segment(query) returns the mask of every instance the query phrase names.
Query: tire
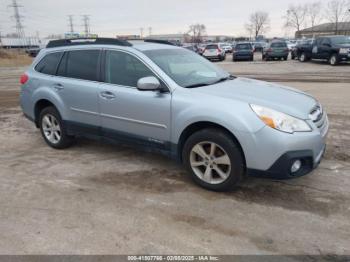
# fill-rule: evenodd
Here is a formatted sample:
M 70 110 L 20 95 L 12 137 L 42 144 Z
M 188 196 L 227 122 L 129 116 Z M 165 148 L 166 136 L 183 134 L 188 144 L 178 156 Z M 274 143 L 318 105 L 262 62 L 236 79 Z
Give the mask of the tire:
M 306 62 L 307 60 L 307 58 L 305 52 L 302 52 L 299 57 L 299 61 L 302 62 Z
M 287 61 L 288 60 L 288 56 L 284 57 L 284 60 Z
M 63 122 L 61 117 L 59 113 L 56 108 L 52 107 L 46 107 L 40 112 L 39 121 L 39 126 L 43 137 L 46 143 L 51 147 L 57 149 L 64 149 L 70 147 L 74 141 L 74 137 L 68 136 Z M 50 125 L 51 122 L 51 127 Z
M 332 66 L 336 66 L 339 62 L 338 55 L 336 54 L 332 54 L 330 58 L 329 59 L 329 64 Z
M 250 59 L 250 61 L 254 61 L 254 57 L 252 56 Z
M 220 129 L 214 128 L 200 130 L 190 136 L 185 143 L 182 154 L 183 164 L 190 174 L 194 182 L 206 189 L 214 191 L 226 191 L 231 190 L 244 178 L 245 170 L 244 158 L 239 146 L 228 133 Z M 214 154 L 211 154 L 211 148 L 213 144 L 216 144 Z M 218 160 L 220 158 L 223 164 L 218 164 L 214 159 Z M 204 151 L 200 150 L 201 147 Z M 196 152 L 201 152 L 200 154 Z

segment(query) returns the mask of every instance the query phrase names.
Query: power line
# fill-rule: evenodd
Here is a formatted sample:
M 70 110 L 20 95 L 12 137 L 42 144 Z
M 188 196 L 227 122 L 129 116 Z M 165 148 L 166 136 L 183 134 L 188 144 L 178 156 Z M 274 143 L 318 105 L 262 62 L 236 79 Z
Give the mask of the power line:
M 69 27 L 69 31 L 72 33 L 74 33 L 74 28 L 73 19 L 73 15 L 68 15 Z
M 23 45 L 26 45 L 26 40 L 24 30 L 24 28 L 22 24 L 22 20 L 23 16 L 20 15 L 19 8 L 24 6 L 18 5 L 18 4 L 16 0 L 12 0 L 12 5 L 9 5 L 9 7 L 12 7 L 14 11 L 14 16 L 16 23 L 16 30 L 18 38 L 19 39 L 21 39 Z
M 90 15 L 83 15 L 83 23 L 85 35 L 88 36 L 90 33 Z

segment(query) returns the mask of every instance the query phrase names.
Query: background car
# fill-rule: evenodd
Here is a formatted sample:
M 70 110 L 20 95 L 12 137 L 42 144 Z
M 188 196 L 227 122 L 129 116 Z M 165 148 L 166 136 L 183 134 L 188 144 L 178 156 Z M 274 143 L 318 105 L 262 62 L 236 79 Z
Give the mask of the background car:
M 254 51 L 257 52 L 263 52 L 264 47 L 266 47 L 266 43 L 264 42 L 256 42 L 254 45 Z
M 225 60 L 226 56 L 226 54 L 225 50 L 221 48 L 219 44 L 208 44 L 205 48 L 204 52 L 203 53 L 203 57 L 204 57 L 210 60 L 217 60 L 221 61 Z
M 238 43 L 235 47 L 234 51 L 233 52 L 233 61 L 242 60 L 254 61 L 254 51 L 253 46 L 249 43 Z
M 230 44 L 222 43 L 218 45 L 220 46 L 220 48 L 226 51 L 224 52 L 226 53 L 232 53 L 233 49 L 231 45 Z
M 187 49 L 196 53 L 199 53 L 199 51 L 198 47 L 194 44 L 185 44 L 187 45 L 183 45 L 183 48 Z
M 280 60 L 283 58 L 285 60 L 287 60 L 289 55 L 289 50 L 287 45 L 285 41 L 274 41 L 270 43 L 264 48 L 263 53 L 262 59 L 267 61 L 272 59 L 276 59 L 276 58 Z

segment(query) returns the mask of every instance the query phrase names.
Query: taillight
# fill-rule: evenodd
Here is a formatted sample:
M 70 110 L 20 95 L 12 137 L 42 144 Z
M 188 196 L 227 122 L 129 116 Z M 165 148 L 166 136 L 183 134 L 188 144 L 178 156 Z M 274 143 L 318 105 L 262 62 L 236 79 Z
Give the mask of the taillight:
M 220 54 L 222 51 L 222 50 L 218 48 L 217 50 Z
M 266 51 L 268 52 L 272 52 L 272 48 L 270 48 Z
M 29 79 L 29 78 L 27 74 L 23 74 L 20 78 L 20 82 L 22 85 L 26 83 Z

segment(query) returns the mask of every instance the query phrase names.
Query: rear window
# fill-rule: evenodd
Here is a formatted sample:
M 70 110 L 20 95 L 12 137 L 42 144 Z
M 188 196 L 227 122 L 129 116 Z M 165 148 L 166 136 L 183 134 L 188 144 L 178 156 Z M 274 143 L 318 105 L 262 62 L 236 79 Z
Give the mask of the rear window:
M 218 45 L 208 45 L 207 44 L 206 49 L 218 49 Z
M 239 44 L 237 45 L 236 45 L 235 49 L 240 50 L 252 49 L 252 46 L 249 44 Z
M 54 52 L 56 53 L 52 53 L 48 54 L 36 65 L 35 70 L 38 72 L 45 74 L 51 75 L 55 75 L 56 73 L 57 67 L 62 55 L 62 52 Z
M 65 76 L 67 77 L 86 80 L 94 81 L 98 81 L 99 63 L 100 50 L 77 50 L 75 51 L 71 51 L 67 52 L 67 61 L 62 61 L 62 67 L 66 62 L 66 68 L 61 70 L 61 65 L 59 71 L 61 75 L 65 70 Z
M 282 48 L 287 47 L 287 44 L 284 42 L 275 42 L 277 43 L 272 43 L 271 46 L 273 48 Z

